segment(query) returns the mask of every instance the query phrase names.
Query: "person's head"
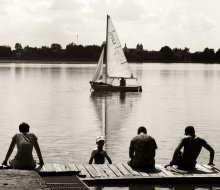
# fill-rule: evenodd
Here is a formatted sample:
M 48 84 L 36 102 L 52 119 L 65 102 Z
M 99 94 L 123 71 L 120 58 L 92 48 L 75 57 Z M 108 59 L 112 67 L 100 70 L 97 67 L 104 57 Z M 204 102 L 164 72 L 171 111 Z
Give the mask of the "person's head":
M 147 134 L 147 129 L 143 126 L 142 126 L 138 128 L 137 134 L 138 134 L 142 133 Z
M 194 137 L 195 135 L 195 130 L 193 126 L 187 126 L 185 129 L 185 135 L 188 135 Z
M 97 136 L 96 139 L 96 143 L 98 147 L 98 148 L 102 148 L 104 146 L 105 142 L 105 140 L 103 136 Z
M 29 131 L 30 126 L 26 123 L 24 122 L 20 124 L 19 127 L 19 131 L 22 133 L 30 132 Z

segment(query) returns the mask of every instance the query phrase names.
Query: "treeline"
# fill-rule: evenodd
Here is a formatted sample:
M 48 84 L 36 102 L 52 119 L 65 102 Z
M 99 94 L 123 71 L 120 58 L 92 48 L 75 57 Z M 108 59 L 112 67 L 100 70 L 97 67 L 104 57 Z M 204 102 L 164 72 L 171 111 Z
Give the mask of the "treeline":
M 38 60 L 60 60 L 83 61 L 97 61 L 101 52 L 101 46 L 93 45 L 84 46 L 82 45 L 77 45 L 73 43 L 67 44 L 64 50 L 60 44 L 54 43 L 49 47 L 43 45 L 41 48 L 25 46 L 24 49 L 20 43 L 16 43 L 14 49 L 8 46 L 0 46 L 0 59 L 16 59 L 21 60 L 25 59 Z M 213 63 L 220 63 L 220 49 L 215 52 L 214 49 L 206 48 L 201 52 L 197 52 L 191 53 L 188 48 L 181 49 L 177 48 L 172 49 L 168 46 L 164 46 L 158 51 L 152 51 L 144 50 L 139 48 L 131 49 L 125 48 L 124 51 L 128 61 L 133 62 L 190 62 Z

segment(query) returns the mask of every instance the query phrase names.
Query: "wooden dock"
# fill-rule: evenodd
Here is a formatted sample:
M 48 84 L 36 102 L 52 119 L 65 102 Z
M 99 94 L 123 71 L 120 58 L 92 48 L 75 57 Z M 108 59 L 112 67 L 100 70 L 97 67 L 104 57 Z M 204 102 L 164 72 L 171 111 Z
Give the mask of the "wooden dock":
M 53 175 L 57 176 L 66 175 L 70 175 L 74 172 L 79 174 L 80 179 L 87 184 L 97 184 L 101 183 L 110 184 L 121 183 L 119 184 L 128 183 L 188 183 L 197 183 L 195 182 L 204 183 L 213 183 L 220 182 L 220 170 L 217 168 L 202 164 L 197 164 L 195 170 L 186 171 L 178 169 L 174 167 L 170 167 L 166 168 L 160 165 L 156 165 L 155 169 L 151 170 L 135 170 L 133 169 L 125 163 L 118 163 L 114 164 L 103 164 L 99 165 L 91 164 L 92 165 L 86 164 L 45 164 L 39 171 L 40 175 Z

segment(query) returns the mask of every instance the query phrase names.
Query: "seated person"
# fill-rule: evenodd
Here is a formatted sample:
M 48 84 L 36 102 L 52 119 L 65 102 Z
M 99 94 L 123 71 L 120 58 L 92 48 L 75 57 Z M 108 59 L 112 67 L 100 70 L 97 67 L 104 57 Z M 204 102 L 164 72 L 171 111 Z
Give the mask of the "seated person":
M 121 78 L 120 82 L 120 86 L 126 86 L 126 80 L 123 78 Z
M 131 159 L 128 163 L 132 168 L 141 169 L 153 169 L 155 166 L 155 157 L 157 146 L 155 139 L 149 135 L 147 135 L 147 129 L 143 126 L 142 126 L 138 128 L 137 134 L 138 135 L 131 139 L 129 150 L 129 156 Z
M 12 139 L 9 149 L 6 155 L 5 159 L 2 164 L 7 166 L 7 162 L 12 153 L 15 146 L 16 144 L 17 148 L 17 153 L 14 158 L 15 159 L 10 160 L 9 163 L 14 169 L 23 169 L 30 170 L 35 169 L 36 165 L 36 161 L 34 159 L 32 154 L 33 148 L 34 147 L 38 156 L 39 160 L 39 164 L 42 165 L 44 164 L 40 148 L 38 144 L 37 138 L 34 133 L 29 133 L 29 130 L 30 126 L 26 123 L 22 123 L 19 125 L 19 129 L 20 133 L 15 134 Z
M 93 150 L 91 154 L 90 161 L 89 159 L 89 164 L 92 164 L 94 158 L 95 164 L 104 164 L 105 162 L 105 157 L 108 160 L 109 164 L 112 164 L 112 162 L 110 158 L 105 150 L 103 150 L 103 148 L 105 141 L 103 137 L 104 136 L 98 136 L 96 139 L 97 149 Z
M 208 165 L 214 165 L 213 163 L 214 155 L 214 151 L 212 147 L 203 139 L 199 137 L 196 137 L 195 132 L 195 130 L 193 126 L 187 126 L 185 129 L 185 135 L 181 140 L 174 153 L 172 161 L 170 162 L 170 166 L 176 165 L 179 167 L 178 168 L 187 170 L 194 169 L 196 164 L 196 161 L 199 155 L 202 148 L 203 147 L 209 151 L 210 153 L 209 161 Z M 183 152 L 181 152 L 181 150 L 183 147 Z

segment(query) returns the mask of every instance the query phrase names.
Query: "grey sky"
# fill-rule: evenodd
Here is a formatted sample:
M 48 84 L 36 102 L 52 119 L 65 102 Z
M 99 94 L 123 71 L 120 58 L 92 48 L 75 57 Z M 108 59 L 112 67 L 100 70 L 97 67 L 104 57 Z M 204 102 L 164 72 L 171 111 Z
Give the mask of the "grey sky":
M 106 15 L 110 14 L 122 44 L 127 43 L 127 47 L 134 47 L 141 42 L 146 50 L 158 50 L 163 46 L 167 45 L 173 48 L 177 47 L 180 48 L 189 47 L 191 52 L 200 51 L 207 47 L 217 50 L 220 48 L 220 40 L 219 36 L 220 32 L 220 13 L 219 9 L 220 5 L 220 0 L 125 0 L 0 0 L 0 20 L 1 24 L 0 35 L 0 45 L 8 45 L 14 48 L 14 44 L 17 42 L 21 43 L 23 47 L 27 45 L 40 47 L 44 45 L 49 46 L 53 43 L 60 43 L 64 49 L 67 44 L 72 42 L 77 43 L 77 35 L 80 44 L 86 45 L 90 45 L 94 44 L 99 45 L 105 40 L 106 20 Z

